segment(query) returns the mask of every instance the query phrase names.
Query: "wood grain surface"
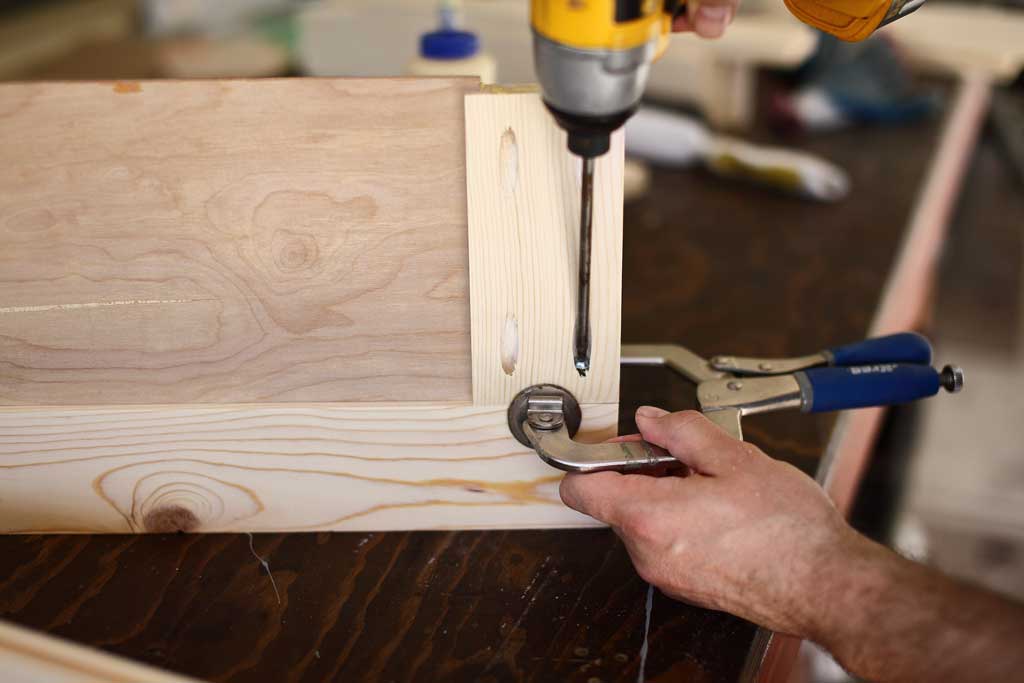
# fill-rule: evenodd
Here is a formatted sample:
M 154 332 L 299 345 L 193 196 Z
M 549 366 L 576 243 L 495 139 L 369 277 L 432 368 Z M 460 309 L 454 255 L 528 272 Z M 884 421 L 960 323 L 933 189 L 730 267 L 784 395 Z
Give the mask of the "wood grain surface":
M 260 81 L 172 81 L 0 84 L 0 335 L 0 404 L 105 404 L 306 401 L 467 401 L 471 399 L 463 95 L 478 88 L 474 79 L 384 80 L 285 79 Z
M 0 532 L 174 532 L 434 529 L 441 528 L 507 528 L 595 526 L 596 522 L 563 506 L 556 491 L 562 473 L 547 465 L 509 434 L 505 406 L 490 408 L 461 404 L 266 404 L 243 406 L 150 406 L 95 408 L 0 408 Z M 585 405 L 580 440 L 600 441 L 615 435 L 618 405 Z
M 581 163 L 566 149 L 566 136 L 547 113 L 537 93 L 512 93 L 503 95 L 477 94 L 466 96 L 467 174 L 474 403 L 481 405 L 507 405 L 520 390 L 540 382 L 566 387 L 582 403 L 618 403 L 621 290 L 621 258 L 624 148 L 622 134 L 614 135 L 612 150 L 597 161 L 595 171 L 590 313 L 592 334 L 591 370 L 582 378 L 574 368 L 573 343 L 579 256 Z
M 284 534 L 255 535 L 254 550 L 268 561 L 281 601 L 244 535 L 10 536 L 0 538 L 0 617 L 198 678 L 221 682 L 421 681 L 635 683 L 644 635 L 646 584 L 637 577 L 621 544 L 609 529 L 586 530 Z M 796 143 L 843 165 L 854 181 L 851 197 L 835 206 L 811 203 L 746 185 L 727 183 L 700 170 L 655 170 L 650 193 L 625 207 L 623 341 L 682 343 L 700 353 L 794 355 L 861 338 L 867 333 L 937 138 L 939 120 L 904 127 L 856 129 Z M 739 619 L 672 601 L 656 592 L 651 617 L 646 679 L 659 683 L 730 683 L 738 680 L 757 629 Z M 812 473 L 833 433 L 834 417 L 784 413 L 747 418 L 745 434 L 769 453 Z M 655 368 L 626 368 L 622 374 L 621 432 L 630 432 L 632 411 L 643 402 L 679 409 L 693 403 L 692 387 Z M 979 175 L 968 186 L 986 187 L 989 179 Z
M 562 506 L 556 492 L 559 474 L 510 437 L 505 411 L 514 392 L 533 383 L 554 382 L 577 389 L 593 439 L 615 435 L 621 268 L 622 143 L 600 165 L 596 220 L 595 305 L 597 351 L 591 380 L 572 381 L 570 348 L 576 260 L 563 245 L 578 233 L 578 196 L 564 139 L 535 94 L 474 94 L 474 79 L 305 80 L 0 84 L 0 149 L 11 161 L 0 173 L 0 327 L 0 404 L 45 406 L 0 409 L 0 530 L 15 532 L 270 531 L 591 526 L 594 522 Z M 477 210 L 478 250 L 474 307 L 483 327 L 492 311 L 517 320 L 515 345 L 511 383 L 502 368 L 478 364 L 479 387 L 498 387 L 471 405 L 465 140 L 474 172 L 469 191 Z M 511 185 L 501 182 L 511 154 L 517 160 Z M 502 145 L 503 133 L 519 131 L 511 151 Z

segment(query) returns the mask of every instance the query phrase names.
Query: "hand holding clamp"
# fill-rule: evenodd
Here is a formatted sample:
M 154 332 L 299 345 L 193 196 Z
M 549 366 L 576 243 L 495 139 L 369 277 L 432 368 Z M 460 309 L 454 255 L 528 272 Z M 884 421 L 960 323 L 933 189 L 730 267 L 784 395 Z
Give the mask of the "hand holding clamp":
M 941 387 L 954 394 L 961 390 L 964 378 L 962 369 L 948 365 L 940 372 L 931 367 L 931 346 L 924 337 L 910 332 L 873 339 L 794 359 L 770 359 L 718 356 L 709 361 L 678 345 L 623 345 L 622 365 L 664 365 L 696 384 L 700 412 L 735 438 L 742 439 L 741 420 L 742 416 L 798 408 L 803 412 L 812 413 L 904 403 L 936 395 Z M 571 440 L 581 421 L 580 405 L 567 390 L 553 385 L 535 385 L 520 392 L 507 409 L 510 430 L 520 442 L 534 449 L 548 464 L 567 471 L 592 472 L 605 470 L 634 471 L 678 465 L 678 460 L 659 446 L 642 441 L 586 445 Z

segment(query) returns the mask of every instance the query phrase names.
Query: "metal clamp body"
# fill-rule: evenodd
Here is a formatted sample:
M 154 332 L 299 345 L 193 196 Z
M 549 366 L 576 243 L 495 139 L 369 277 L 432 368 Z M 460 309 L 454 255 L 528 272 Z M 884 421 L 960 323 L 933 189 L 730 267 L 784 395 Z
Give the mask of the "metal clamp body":
M 696 385 L 698 403 L 705 416 L 735 438 L 742 439 L 742 416 L 792 409 L 817 412 L 900 403 L 930 396 L 945 388 L 954 394 L 963 387 L 963 371 L 949 365 L 939 373 L 930 366 L 931 348 L 925 338 L 907 333 L 863 342 L 796 359 L 746 359 L 716 356 L 711 362 L 678 345 L 627 345 L 622 348 L 621 365 L 664 365 Z M 536 385 L 521 391 L 508 407 L 509 428 L 520 442 L 536 450 L 543 460 L 556 468 L 577 472 L 593 472 L 605 470 L 633 471 L 682 466 L 680 462 L 661 447 L 640 440 L 587 445 L 572 440 L 581 422 L 580 405 L 568 390 L 554 385 Z M 847 367 L 843 363 L 882 358 L 886 355 L 895 356 L 897 361 Z M 786 374 L 778 374 L 782 368 L 801 368 Z M 736 368 L 736 374 L 722 370 L 731 366 Z

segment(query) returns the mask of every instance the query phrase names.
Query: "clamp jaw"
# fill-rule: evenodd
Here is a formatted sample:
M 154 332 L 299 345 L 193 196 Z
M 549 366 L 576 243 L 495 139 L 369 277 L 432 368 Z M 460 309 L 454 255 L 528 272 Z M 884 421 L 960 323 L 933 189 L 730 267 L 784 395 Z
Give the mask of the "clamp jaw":
M 541 459 L 554 467 L 567 471 L 588 473 L 609 470 L 627 472 L 682 465 L 679 461 L 661 447 L 642 441 L 598 444 L 592 445 L 582 444 L 572 440 L 579 427 L 581 416 L 580 406 L 570 392 L 556 385 L 535 385 L 520 392 L 509 406 L 508 415 L 510 429 L 519 442 L 536 450 Z
M 697 397 L 701 412 L 734 438 L 742 439 L 741 417 L 795 408 L 808 413 L 904 403 L 937 394 L 941 387 L 954 394 L 963 387 L 963 371 L 948 365 L 940 373 L 931 367 L 931 346 L 922 336 L 906 333 L 871 340 L 797 359 L 761 359 L 717 357 L 710 362 L 679 345 L 629 345 L 623 347 L 622 365 L 664 365 L 697 385 Z M 508 424 L 517 441 L 535 450 L 544 461 L 559 469 L 575 472 L 595 472 L 605 470 L 632 472 L 680 466 L 680 462 L 661 447 L 640 440 L 587 445 L 572 441 L 581 421 L 580 405 L 568 391 L 555 385 L 534 385 L 517 395 L 508 408 Z

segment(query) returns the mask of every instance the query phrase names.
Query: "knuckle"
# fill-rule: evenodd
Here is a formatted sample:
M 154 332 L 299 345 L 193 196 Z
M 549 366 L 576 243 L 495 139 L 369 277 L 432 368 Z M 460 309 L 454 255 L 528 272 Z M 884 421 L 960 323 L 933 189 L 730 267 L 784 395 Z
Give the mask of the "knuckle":
M 673 416 L 674 420 L 680 425 L 687 425 L 695 423 L 702 422 L 706 419 L 702 413 L 696 410 L 686 410 L 677 412 Z
M 668 436 L 668 442 L 667 446 L 671 449 L 684 448 L 690 440 L 687 435 L 706 419 L 702 414 L 696 411 L 689 410 L 676 413 L 671 416 L 671 424 Z

